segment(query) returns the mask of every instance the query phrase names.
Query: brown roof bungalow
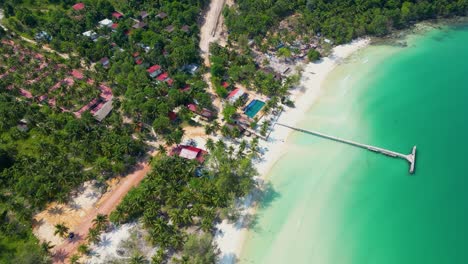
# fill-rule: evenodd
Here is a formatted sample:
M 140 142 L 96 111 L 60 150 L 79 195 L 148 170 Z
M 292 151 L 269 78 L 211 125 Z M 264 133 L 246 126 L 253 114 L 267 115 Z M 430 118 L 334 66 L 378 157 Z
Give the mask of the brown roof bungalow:
M 189 104 L 188 106 L 187 104 L 188 109 L 192 112 L 198 115 L 199 115 L 204 118 L 209 120 L 213 118 L 214 117 L 214 113 L 206 108 L 200 109 L 199 108 L 197 105 L 193 104 Z
M 146 23 L 139 21 L 141 22 L 138 22 L 132 26 L 134 29 L 141 29 L 146 27 L 147 25 Z

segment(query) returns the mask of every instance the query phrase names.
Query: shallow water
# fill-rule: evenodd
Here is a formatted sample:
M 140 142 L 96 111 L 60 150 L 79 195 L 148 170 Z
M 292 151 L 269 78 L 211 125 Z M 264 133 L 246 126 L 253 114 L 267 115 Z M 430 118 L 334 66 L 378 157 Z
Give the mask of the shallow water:
M 465 25 L 432 30 L 421 35 L 407 37 L 408 47 L 389 45 L 371 46 L 355 54 L 331 73 L 320 98 L 298 126 L 407 154 L 414 144 L 418 146 L 416 174 L 409 176 L 407 162 L 338 143 L 295 132 L 290 138 L 287 153 L 273 168 L 269 178 L 275 190 L 259 210 L 257 224 L 249 233 L 239 263 L 318 263 L 322 264 L 409 263 L 468 263 L 468 192 L 464 190 L 468 185 L 468 161 L 467 157 L 468 135 L 468 29 Z

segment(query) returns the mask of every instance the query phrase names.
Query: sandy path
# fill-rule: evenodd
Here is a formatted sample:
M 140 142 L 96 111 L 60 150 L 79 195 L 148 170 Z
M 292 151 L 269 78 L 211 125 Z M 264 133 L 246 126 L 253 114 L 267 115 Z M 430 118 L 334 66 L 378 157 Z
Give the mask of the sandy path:
M 212 0 L 210 4 L 209 8 L 205 15 L 205 18 L 200 30 L 200 41 L 199 45 L 201 53 L 201 56 L 204 60 L 204 64 L 208 67 L 210 66 L 209 55 L 209 45 L 213 42 L 217 42 L 220 38 L 222 32 L 223 24 L 223 18 L 221 13 L 226 0 Z M 221 120 L 222 116 L 222 103 L 220 99 L 216 94 L 213 86 L 211 82 L 211 74 L 208 72 L 203 76 L 205 81 L 208 85 L 208 91 L 212 96 L 214 106 L 217 110 L 218 114 L 218 120 Z
M 123 179 L 121 184 L 112 192 L 107 194 L 100 200 L 96 206 L 87 216 L 83 218 L 81 222 L 73 231 L 75 234 L 75 238 L 71 241 L 66 240 L 65 242 L 55 247 L 53 262 L 56 263 L 66 263 L 66 261 L 70 256 L 74 254 L 79 245 L 85 242 L 89 230 L 93 225 L 92 220 L 99 214 L 109 215 L 114 210 L 131 188 L 138 185 L 143 179 L 150 169 L 150 165 L 147 162 L 143 163 L 139 163 L 136 167 L 136 171 L 130 174 Z
M 212 0 L 210 4 L 209 8 L 205 16 L 205 20 L 201 27 L 200 34 L 200 42 L 199 46 L 201 51 L 201 55 L 204 59 L 205 65 L 209 66 L 209 46 L 211 42 L 214 42 L 219 39 L 221 32 L 220 28 L 222 28 L 221 24 L 219 20 L 222 19 L 221 13 L 225 2 L 225 0 Z

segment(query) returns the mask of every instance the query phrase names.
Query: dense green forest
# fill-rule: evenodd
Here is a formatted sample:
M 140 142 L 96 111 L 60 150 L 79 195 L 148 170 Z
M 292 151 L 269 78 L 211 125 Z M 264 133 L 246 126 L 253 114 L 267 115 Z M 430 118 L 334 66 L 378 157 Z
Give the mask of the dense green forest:
M 95 63 L 96 74 L 95 79 L 111 82 L 114 95 L 122 98 L 121 111 L 135 122 L 142 122 L 149 126 L 153 126 L 170 143 L 178 142 L 183 134 L 177 123 L 169 122 L 168 113 L 177 107 L 186 105 L 195 101 L 200 107 L 211 109 L 211 98 L 205 91 L 206 86 L 199 73 L 189 73 L 186 69 L 187 65 L 199 64 L 198 39 L 199 30 L 197 22 L 202 9 L 207 1 L 202 0 L 196 1 L 109 1 L 105 0 L 93 1 L 81 1 L 86 5 L 83 10 L 75 10 L 71 7 L 78 1 L 29 0 L 17 1 L 6 0 L 3 4 L 6 25 L 15 31 L 32 39 L 39 33 L 44 31 L 51 36 L 51 40 L 37 40 L 60 52 L 70 54 L 89 65 Z M 149 76 L 147 68 L 158 64 L 168 77 L 165 81 L 157 81 Z M 183 106 L 178 116 L 180 121 L 190 121 L 190 112 Z M 105 19 L 111 19 L 116 28 L 99 27 L 99 22 Z M 93 40 L 82 34 L 87 31 L 94 31 L 99 37 Z M 106 68 L 98 62 L 106 57 L 110 64 Z M 113 16 L 114 12 L 121 14 L 119 18 Z M 135 26 L 141 22 L 142 26 Z
M 300 24 L 304 26 L 296 29 L 302 34 L 319 33 L 334 40 L 338 44 L 347 42 L 357 37 L 369 34 L 380 36 L 386 34 L 392 29 L 400 29 L 412 24 L 417 21 L 439 17 L 464 16 L 468 10 L 468 0 L 414 0 L 410 1 L 394 0 L 286 0 L 237 0 L 233 8 L 225 8 L 224 13 L 231 36 L 236 39 L 240 36 L 245 35 L 252 37 L 266 35 L 269 30 L 278 25 L 281 20 L 290 15 L 297 13 L 301 15 Z
M 0 263 L 16 256 L 19 263 L 35 263 L 26 260 L 34 260 L 37 245 L 30 232 L 32 215 L 43 207 L 48 201 L 66 201 L 71 191 L 84 181 L 91 179 L 96 179 L 102 182 L 109 177 L 124 172 L 131 167 L 143 152 L 143 144 L 129 137 L 133 129 L 128 126 L 123 126 L 119 116 L 114 114 L 105 121 L 105 125 L 99 123 L 89 114 L 85 114 L 80 120 L 68 113 L 56 113 L 47 107 L 42 107 L 19 100 L 2 90 L 0 92 L 0 237 Z M 28 130 L 21 129 L 20 120 L 28 120 L 27 126 Z
M 129 192 L 122 202 L 111 215 L 110 220 L 117 223 L 124 223 L 140 219 L 149 232 L 149 239 L 155 245 L 160 247 L 160 251 L 155 258 L 159 258 L 161 254 L 187 249 L 188 230 L 196 230 L 196 233 L 212 231 L 214 222 L 220 217 L 220 209 L 229 207 L 237 197 L 244 197 L 254 186 L 253 176 L 257 175 L 252 163 L 252 157 L 258 152 L 255 141 L 250 148 L 250 154 L 245 154 L 248 150 L 245 141 L 236 152 L 232 147 L 228 147 L 221 141 L 216 142 L 209 141 L 207 145 L 210 155 L 209 160 L 206 161 L 207 167 L 200 172 L 199 163 L 177 157 L 157 156 L 152 161 L 152 170 L 138 187 Z M 196 254 L 183 255 L 184 263 L 214 263 L 213 249 L 203 255 L 211 256 L 209 261 L 203 262 L 195 262 L 196 259 L 204 259 Z

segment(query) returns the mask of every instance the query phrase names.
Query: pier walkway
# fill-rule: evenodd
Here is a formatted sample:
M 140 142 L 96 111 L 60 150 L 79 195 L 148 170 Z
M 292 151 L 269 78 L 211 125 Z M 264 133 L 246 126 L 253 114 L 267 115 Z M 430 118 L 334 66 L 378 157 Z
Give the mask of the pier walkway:
M 363 144 L 348 140 L 328 135 L 314 131 L 298 128 L 276 122 L 275 125 L 279 125 L 293 130 L 308 134 L 317 136 L 353 146 L 366 149 L 375 152 L 383 154 L 391 157 L 404 159 L 408 162 L 410 166 L 409 170 L 410 174 L 413 174 L 415 170 L 416 154 L 416 146 L 413 146 L 412 153 L 407 155 L 374 146 Z

